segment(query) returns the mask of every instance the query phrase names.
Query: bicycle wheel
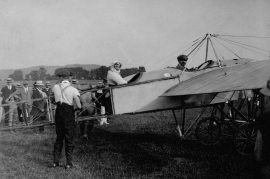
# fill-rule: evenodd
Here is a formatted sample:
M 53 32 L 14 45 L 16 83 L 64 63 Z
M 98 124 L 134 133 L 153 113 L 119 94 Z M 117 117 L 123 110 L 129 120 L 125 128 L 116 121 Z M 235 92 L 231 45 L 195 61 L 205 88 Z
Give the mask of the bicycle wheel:
M 213 117 L 206 117 L 208 118 L 204 118 L 197 124 L 195 132 L 196 137 L 199 142 L 204 145 L 214 145 L 219 142 L 219 141 L 221 138 L 221 124 Z
M 240 125 L 237 129 L 235 133 L 234 142 L 235 150 L 236 148 L 237 152 L 241 154 L 242 155 L 250 155 L 254 153 L 255 142 L 256 140 L 257 130 L 255 127 L 254 123 L 246 123 L 241 125 Z

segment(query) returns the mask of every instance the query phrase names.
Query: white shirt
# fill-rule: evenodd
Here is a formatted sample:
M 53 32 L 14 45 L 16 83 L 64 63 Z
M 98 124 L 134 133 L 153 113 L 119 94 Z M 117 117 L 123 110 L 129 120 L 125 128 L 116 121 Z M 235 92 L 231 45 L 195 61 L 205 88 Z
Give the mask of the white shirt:
M 28 87 L 24 87 L 25 94 L 26 93 L 28 92 Z
M 52 89 L 53 94 L 54 92 L 55 102 L 61 102 L 61 101 L 70 105 L 73 105 L 73 100 L 76 96 L 80 96 L 80 94 L 77 89 L 71 86 L 69 81 L 65 80 L 58 84 L 54 85 L 54 87 Z M 66 88 L 63 93 L 62 95 L 61 90 L 65 88 L 66 86 L 70 86 L 71 87 Z M 60 87 L 61 85 L 61 89 Z

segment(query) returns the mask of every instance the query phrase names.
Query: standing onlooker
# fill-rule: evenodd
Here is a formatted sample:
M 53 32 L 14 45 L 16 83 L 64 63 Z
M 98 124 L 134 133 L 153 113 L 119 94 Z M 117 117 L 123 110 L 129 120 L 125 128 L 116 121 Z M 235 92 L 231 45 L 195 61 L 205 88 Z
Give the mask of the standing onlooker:
M 55 120 L 53 119 L 55 115 L 54 112 L 55 114 L 55 108 L 54 103 L 53 105 L 51 101 L 53 100 L 52 91 L 51 87 L 50 89 L 51 84 L 48 80 L 46 83 L 45 81 L 45 88 L 42 89 L 43 92 L 46 93 L 47 97 L 49 97 L 48 100 L 48 105 L 46 109 L 47 111 L 46 113 L 48 114 L 46 115 L 48 120 L 52 122 Z M 51 114 L 52 111 L 52 114 L 54 116 L 49 115 Z M 49 110 L 53 110 L 51 111 Z
M 28 87 L 29 82 L 28 81 L 26 78 L 22 83 L 23 84 L 22 88 L 17 89 L 17 91 L 12 94 L 14 94 L 19 95 L 23 101 L 26 100 L 28 101 L 25 104 L 25 112 L 26 116 L 24 117 L 27 117 L 27 122 L 30 122 L 30 114 L 32 107 L 32 100 L 31 102 L 32 98 L 33 90 L 31 87 Z M 21 115 L 19 111 L 18 110 L 19 116 Z M 21 109 L 23 109 L 22 107 Z
M 18 119 L 18 115 L 17 108 L 18 107 L 16 103 L 17 102 L 21 100 L 18 96 L 14 95 L 11 95 L 11 96 L 7 98 L 5 102 L 8 104 L 9 104 L 9 122 L 8 126 L 11 128 L 14 127 L 14 126 Z
M 74 143 L 75 128 L 76 124 L 75 121 L 75 117 L 73 103 L 75 100 L 77 108 L 81 108 L 81 105 L 79 97 L 79 93 L 77 89 L 71 86 L 69 80 L 72 75 L 68 70 L 64 69 L 56 75 L 61 78 L 62 82 L 53 86 L 52 91 L 54 94 L 55 101 L 57 105 L 55 117 L 56 135 L 57 135 L 56 140 L 54 146 L 54 160 L 53 167 L 59 167 L 60 155 L 62 150 L 63 144 L 64 139 L 65 141 L 66 164 L 65 168 L 70 170 L 73 166 L 72 160 L 73 156 L 73 152 L 75 144 Z
M 75 88 L 80 91 L 80 89 L 81 91 L 80 86 L 77 79 L 72 79 L 71 81 L 71 85 Z
M 36 90 L 33 91 L 32 99 L 34 100 L 33 103 L 31 113 L 30 113 L 32 118 L 36 121 L 40 121 L 40 122 L 45 120 L 46 116 L 45 109 L 47 105 L 47 99 L 41 99 L 47 97 L 46 92 L 45 94 L 42 90 L 43 85 L 42 81 L 36 81 L 35 86 Z M 42 127 L 39 127 L 39 131 L 42 132 L 44 131 L 44 126 L 40 126 Z M 36 99 L 40 99 L 41 100 L 35 100 Z
M 101 89 L 105 87 L 103 83 L 101 82 L 99 82 L 96 87 L 98 88 L 96 89 L 100 89 L 96 91 L 96 97 L 99 102 L 100 103 L 96 103 L 97 110 L 97 114 L 100 115 L 106 115 L 106 101 L 105 97 L 106 93 L 103 91 L 107 91 L 103 89 Z M 110 124 L 107 121 L 107 117 L 102 117 L 100 120 L 100 125 L 106 124 Z M 104 80 L 103 81 L 104 83 Z
M 11 94 L 16 91 L 16 87 L 13 85 L 12 84 L 13 79 L 12 78 L 8 78 L 4 81 L 6 81 L 7 85 L 1 89 L 2 95 L 3 95 L 3 99 L 2 104 L 6 104 L 6 100 L 10 95 Z M 4 106 L 5 115 L 5 119 L 4 122 L 7 123 L 8 123 L 9 113 L 9 108 L 8 106 Z
M 46 93 L 47 96 L 50 96 L 51 92 L 51 88 L 50 87 L 51 85 L 49 81 L 48 81 L 46 82 L 45 83 L 45 88 L 42 89 L 42 91 Z
M 22 106 L 21 105 L 23 104 L 18 104 L 17 110 L 18 116 L 19 121 L 15 121 L 18 122 L 23 122 L 22 110 Z M 19 83 L 17 83 L 16 86 L 16 91 L 20 90 L 22 87 L 23 86 Z

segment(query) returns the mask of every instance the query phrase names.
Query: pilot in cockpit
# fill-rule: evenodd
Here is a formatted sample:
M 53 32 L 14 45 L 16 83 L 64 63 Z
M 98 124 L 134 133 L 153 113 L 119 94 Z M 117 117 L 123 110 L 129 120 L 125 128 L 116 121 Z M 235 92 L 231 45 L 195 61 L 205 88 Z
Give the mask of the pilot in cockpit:
M 126 84 L 127 82 L 121 77 L 120 72 L 122 64 L 120 62 L 116 61 L 114 61 L 111 66 L 109 72 L 108 70 L 107 79 L 108 85 L 115 85 Z
M 190 69 L 185 67 L 188 59 L 188 56 L 181 54 L 183 55 L 179 55 L 177 58 L 178 62 L 178 66 L 177 64 L 176 68 L 183 71 L 185 68 L 185 71 L 193 71 L 197 69 L 195 68 L 190 68 Z

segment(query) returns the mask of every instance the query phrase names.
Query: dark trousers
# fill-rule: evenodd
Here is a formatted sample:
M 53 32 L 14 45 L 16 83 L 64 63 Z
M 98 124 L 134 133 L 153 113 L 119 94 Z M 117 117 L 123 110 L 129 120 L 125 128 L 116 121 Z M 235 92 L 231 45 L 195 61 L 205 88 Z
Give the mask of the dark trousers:
M 17 108 L 18 114 L 18 116 L 19 122 L 23 122 L 22 111 L 23 110 L 19 107 Z
M 56 133 L 57 137 L 54 146 L 54 162 L 59 162 L 64 140 L 65 140 L 65 147 L 66 163 L 68 164 L 72 164 L 72 160 L 74 147 L 75 146 L 74 141 L 74 137 L 76 128 L 74 111 L 73 106 L 63 103 L 62 104 L 58 103 L 57 105 L 55 117 Z
M 3 107 L 5 112 L 5 116 L 4 123 L 8 123 L 9 117 L 9 106 L 5 106 Z

